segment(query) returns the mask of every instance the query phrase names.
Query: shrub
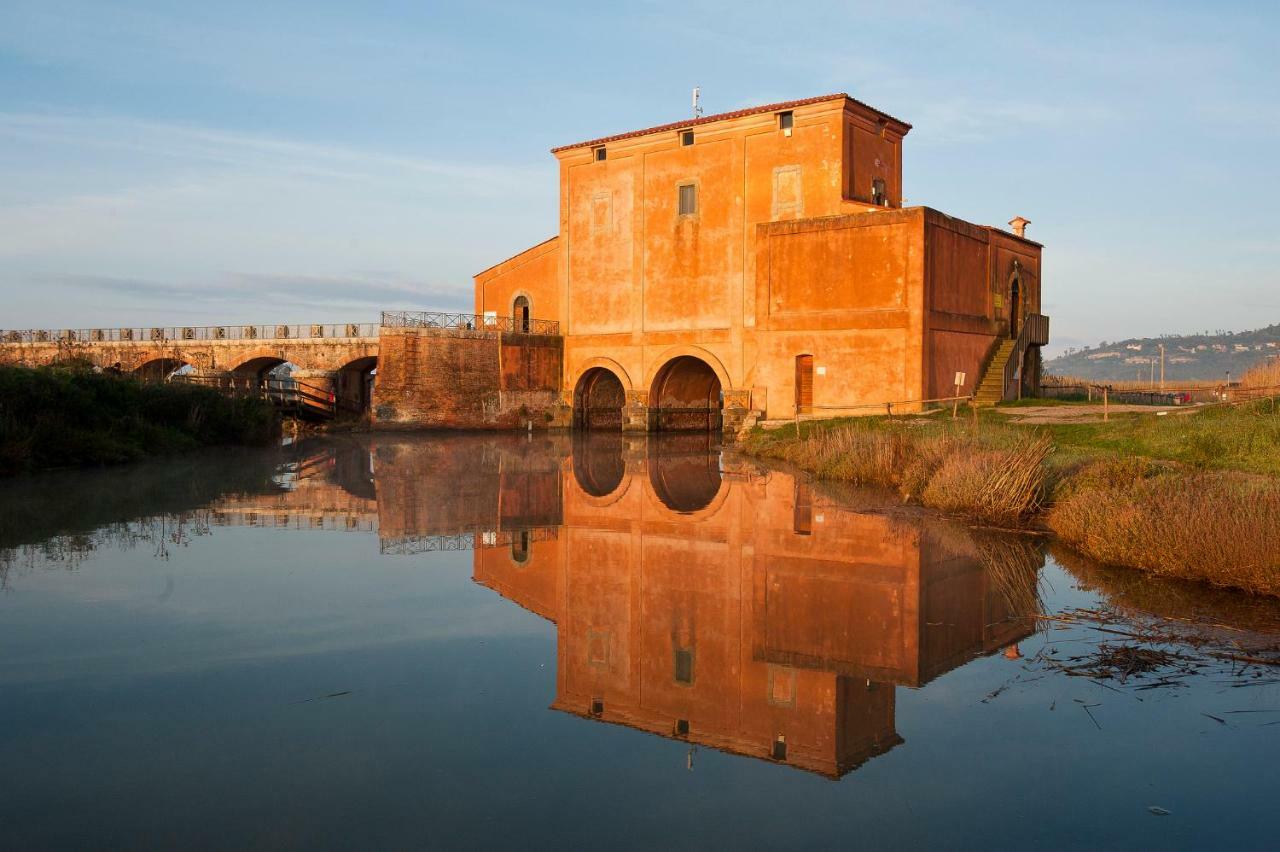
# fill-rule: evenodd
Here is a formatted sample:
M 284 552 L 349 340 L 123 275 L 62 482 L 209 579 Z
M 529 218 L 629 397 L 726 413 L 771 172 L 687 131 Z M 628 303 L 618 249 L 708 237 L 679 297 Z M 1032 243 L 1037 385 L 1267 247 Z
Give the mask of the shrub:
M 265 444 L 278 435 L 279 419 L 268 401 L 249 398 L 228 398 L 213 389 L 179 384 L 150 385 L 131 378 L 99 373 L 81 364 L 41 368 L 0 367 L 0 475 L 33 469 L 113 463 L 214 444 Z

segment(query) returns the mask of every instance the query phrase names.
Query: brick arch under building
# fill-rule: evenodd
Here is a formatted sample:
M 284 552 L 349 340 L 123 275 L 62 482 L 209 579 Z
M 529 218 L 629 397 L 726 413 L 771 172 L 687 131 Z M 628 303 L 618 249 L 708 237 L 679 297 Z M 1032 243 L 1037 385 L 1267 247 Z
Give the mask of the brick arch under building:
M 649 400 L 654 431 L 719 431 L 722 427 L 723 392 L 725 384 L 722 370 L 717 370 L 707 359 L 696 354 L 675 354 L 656 371 L 651 382 Z
M 621 430 L 623 423 L 623 409 L 626 404 L 626 387 L 623 379 L 615 370 L 603 365 L 594 365 L 585 369 L 575 386 L 573 400 L 573 424 L 575 428 L 593 430 Z

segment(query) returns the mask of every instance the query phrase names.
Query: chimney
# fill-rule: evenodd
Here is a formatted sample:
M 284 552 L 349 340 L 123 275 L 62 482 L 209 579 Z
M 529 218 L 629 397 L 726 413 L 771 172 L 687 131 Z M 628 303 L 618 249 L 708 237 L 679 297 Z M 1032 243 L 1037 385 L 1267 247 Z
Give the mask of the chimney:
M 1008 223 L 1012 228 L 1013 232 L 1020 237 L 1025 237 L 1026 226 L 1032 223 L 1027 219 L 1021 216 L 1016 216 Z

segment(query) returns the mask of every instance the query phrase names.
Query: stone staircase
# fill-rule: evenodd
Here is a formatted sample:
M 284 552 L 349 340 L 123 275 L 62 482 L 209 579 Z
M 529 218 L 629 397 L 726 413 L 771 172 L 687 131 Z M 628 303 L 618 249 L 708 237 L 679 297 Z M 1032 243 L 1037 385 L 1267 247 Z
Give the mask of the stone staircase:
M 975 406 L 992 406 L 1003 400 L 1003 392 L 1004 370 L 1017 343 L 1014 339 L 1004 339 L 990 360 L 975 392 Z

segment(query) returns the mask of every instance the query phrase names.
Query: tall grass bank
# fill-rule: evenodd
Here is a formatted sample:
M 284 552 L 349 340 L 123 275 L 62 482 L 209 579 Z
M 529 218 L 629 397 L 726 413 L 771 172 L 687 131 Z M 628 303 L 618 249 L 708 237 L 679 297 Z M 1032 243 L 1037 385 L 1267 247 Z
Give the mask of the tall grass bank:
M 0 366 L 0 476 L 41 469 L 109 464 L 214 445 L 267 444 L 279 435 L 279 419 L 268 401 L 248 398 L 231 399 L 207 388 L 173 384 L 145 384 L 132 378 L 94 372 L 91 368 L 75 365 L 38 368 Z
M 1280 479 L 1272 474 L 1280 458 L 1280 418 L 1269 399 L 1254 404 L 1171 418 L 1136 415 L 1097 425 L 1021 426 L 1006 423 L 1001 415 L 988 413 L 979 420 L 863 418 L 844 422 L 806 424 L 800 435 L 792 425 L 775 431 L 755 430 L 742 444 L 747 454 L 786 461 L 821 478 L 892 488 L 906 499 L 983 525 L 1051 531 L 1082 554 L 1104 563 L 1272 595 L 1280 595 Z

